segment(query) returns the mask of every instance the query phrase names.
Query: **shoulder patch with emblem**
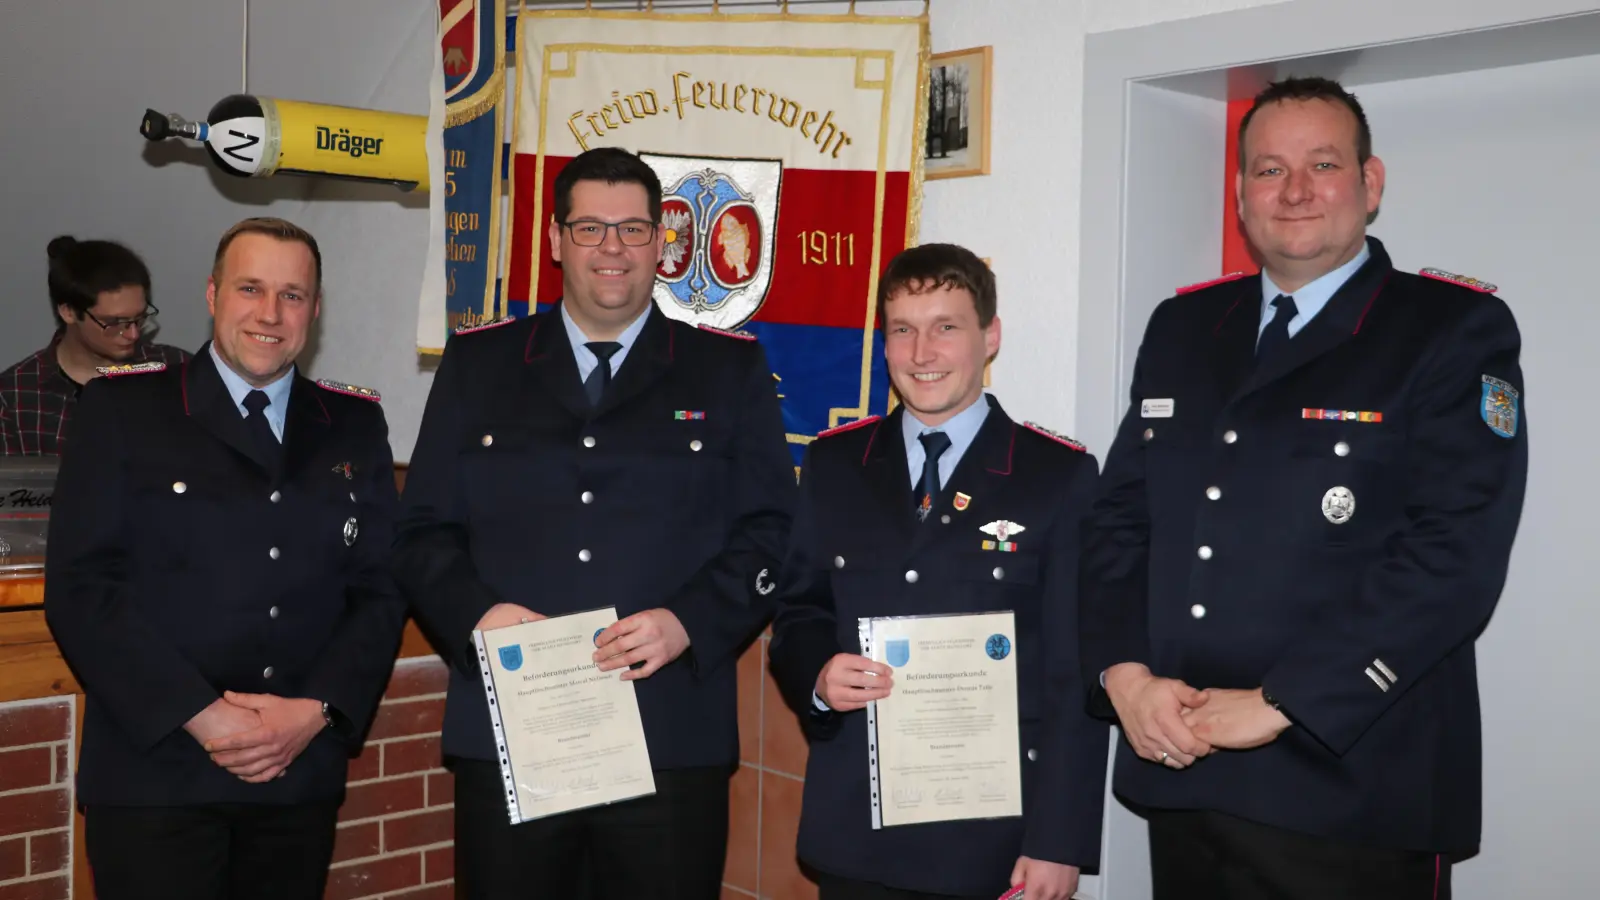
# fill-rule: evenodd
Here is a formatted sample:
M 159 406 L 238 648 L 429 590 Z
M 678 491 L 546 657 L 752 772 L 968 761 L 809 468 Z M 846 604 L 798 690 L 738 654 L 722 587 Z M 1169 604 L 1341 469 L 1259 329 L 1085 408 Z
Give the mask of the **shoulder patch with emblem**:
M 1520 405 L 1520 392 L 1508 382 L 1483 373 L 1480 413 L 1484 422 L 1495 434 L 1508 439 L 1516 436 Z
M 516 321 L 516 317 L 507 316 L 488 322 L 482 323 L 475 325 L 462 325 L 458 326 L 454 329 L 454 333 L 458 335 L 473 333 L 487 330 L 503 326 Z
M 1227 274 L 1215 279 L 1177 288 L 1176 294 L 1181 295 L 1237 280 L 1246 277 L 1248 273 L 1240 271 Z
M 1022 422 L 1023 427 L 1056 442 L 1081 452 L 1086 452 L 1085 445 L 1073 439 L 1031 421 Z
M 1461 275 L 1432 267 L 1419 270 L 1420 275 L 1458 285 L 1476 291 L 1484 293 L 1495 293 L 1499 286 L 1473 277 Z
M 373 389 L 327 379 L 319 379 L 316 384 L 326 390 L 337 393 L 377 402 L 381 400 L 379 392 Z
M 726 336 L 746 341 L 757 341 L 756 336 L 744 331 L 733 331 L 718 328 L 704 324 L 698 324 L 696 327 L 701 330 Z
M 96 371 L 103 376 L 113 377 L 127 375 L 152 373 L 163 371 L 167 368 L 166 363 L 159 361 L 147 361 L 139 363 L 97 367 Z
M 842 433 L 856 429 L 879 420 L 883 417 L 875 414 L 862 419 L 836 426 L 818 433 L 816 437 L 818 439 Z

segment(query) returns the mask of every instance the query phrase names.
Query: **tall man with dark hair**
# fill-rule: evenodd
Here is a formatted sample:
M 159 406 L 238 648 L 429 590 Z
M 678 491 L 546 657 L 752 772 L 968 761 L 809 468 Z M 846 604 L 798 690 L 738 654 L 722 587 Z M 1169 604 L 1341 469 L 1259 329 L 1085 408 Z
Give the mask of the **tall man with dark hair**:
M 1116 715 L 1127 738 L 1116 763 L 1116 790 L 1148 815 L 1156 898 L 1448 898 L 1451 859 L 1475 851 L 1481 833 L 1481 751 L 1474 641 L 1497 604 L 1520 515 L 1528 464 L 1519 328 L 1492 284 L 1435 270 L 1399 272 L 1366 226 L 1382 197 L 1385 175 L 1359 102 L 1334 82 L 1310 77 L 1276 83 L 1260 94 L 1239 128 L 1238 212 L 1264 271 L 1187 288 L 1152 314 L 1135 367 L 1130 407 L 1110 451 L 1085 548 L 1083 644 L 1087 675 L 1105 686 L 1094 697 L 1102 713 Z
M 783 571 L 770 655 L 775 677 L 810 738 L 798 855 L 821 873 L 822 900 L 936 900 L 959 897 L 992 899 L 1013 885 L 1024 884 L 1028 900 L 1064 900 L 1075 892 L 1081 869 L 1098 864 L 1108 729 L 1071 698 L 1084 696 L 1077 657 L 1078 528 L 1093 496 L 1098 466 L 1082 446 L 1031 424 L 1016 423 L 982 387 L 985 364 L 999 352 L 1001 333 L 994 276 L 982 260 L 958 245 L 930 244 L 905 250 L 890 263 L 880 283 L 878 300 L 890 378 L 903 404 L 886 418 L 873 417 L 824 433 L 808 448 L 794 528 Z M 1012 737 L 1022 754 L 1023 817 L 872 828 L 865 706 L 897 691 L 890 667 L 861 655 L 856 622 L 862 617 L 1008 612 L 1015 612 L 1019 734 Z
M 579 896 L 697 900 L 717 896 L 726 849 L 728 782 L 737 763 L 735 659 L 771 617 L 770 595 L 789 526 L 794 477 L 772 374 L 759 343 L 672 320 L 654 306 L 651 295 L 663 246 L 660 181 L 648 164 L 624 150 L 601 147 L 574 158 L 557 177 L 549 248 L 563 270 L 563 295 L 553 310 L 452 335 L 430 393 L 408 479 L 395 552 L 396 574 L 419 619 L 452 664 L 442 747 L 456 781 L 457 882 L 464 897 L 488 900 Z M 601 606 L 615 606 L 620 620 L 597 637 L 598 668 L 634 681 L 657 790 L 653 796 L 511 826 L 471 632 Z
M 100 367 L 157 362 L 176 367 L 190 355 L 178 348 L 148 341 L 157 309 L 151 299 L 151 277 L 143 259 L 122 244 L 104 240 L 79 241 L 67 235 L 50 241 L 47 287 L 56 330 L 49 344 L 0 373 L 0 456 L 60 456 L 71 416 L 83 386 L 98 376 Z
M 321 305 L 321 258 L 312 235 L 280 219 L 247 219 L 221 237 L 206 295 L 214 323 L 213 339 L 186 365 L 114 371 L 86 386 L 61 467 L 50 525 L 45 611 L 51 631 L 87 693 L 77 796 L 85 808 L 87 853 L 101 900 L 319 900 L 325 886 L 349 758 L 357 752 L 391 670 L 405 613 L 388 572 L 388 555 L 396 496 L 385 418 L 373 391 L 300 376 L 296 362 Z

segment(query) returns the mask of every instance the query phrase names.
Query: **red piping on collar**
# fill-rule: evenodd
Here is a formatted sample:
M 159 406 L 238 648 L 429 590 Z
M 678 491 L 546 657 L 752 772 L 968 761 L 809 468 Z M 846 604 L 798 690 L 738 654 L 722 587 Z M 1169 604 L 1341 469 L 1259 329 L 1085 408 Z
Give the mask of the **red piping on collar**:
M 190 415 L 187 386 L 188 386 L 187 378 L 189 363 L 186 359 L 182 364 L 180 370 L 180 379 L 184 411 L 186 416 Z
M 866 465 L 875 441 L 877 431 L 884 420 L 880 419 L 873 425 L 873 429 L 863 454 L 862 460 L 862 464 Z
M 1386 274 L 1383 280 L 1373 294 L 1364 308 L 1357 322 L 1352 334 L 1358 334 L 1368 313 L 1378 297 L 1386 286 L 1389 279 L 1389 274 Z
M 1010 440 L 1007 455 L 1006 467 L 1003 471 L 991 468 L 987 469 L 990 473 L 1005 476 L 1010 476 L 1012 469 L 1017 425 L 1012 422 Z
M 331 424 L 331 417 L 320 395 L 316 394 L 311 394 L 316 400 L 322 412 L 322 417 L 321 421 L 325 424 Z
M 1213 336 L 1219 336 L 1222 328 L 1224 324 L 1244 298 L 1241 296 L 1235 300 L 1233 304 L 1226 310 L 1223 316 L 1214 327 L 1213 332 Z
M 543 358 L 542 354 L 538 357 L 532 356 L 532 346 L 536 335 L 542 322 L 540 319 L 535 319 L 525 346 L 525 352 L 524 357 L 525 363 L 533 361 L 538 358 Z

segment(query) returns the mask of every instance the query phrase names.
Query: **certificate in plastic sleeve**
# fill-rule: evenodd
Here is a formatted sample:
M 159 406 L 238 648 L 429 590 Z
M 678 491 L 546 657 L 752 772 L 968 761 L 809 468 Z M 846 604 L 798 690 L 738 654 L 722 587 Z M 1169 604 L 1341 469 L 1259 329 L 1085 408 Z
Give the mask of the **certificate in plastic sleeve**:
M 474 633 L 511 824 L 653 794 L 655 786 L 633 682 L 620 679 L 625 670 L 601 671 L 593 660 L 596 636 L 617 620 L 615 609 L 609 607 Z
M 865 618 L 858 619 L 858 634 L 864 656 L 892 667 L 894 685 L 890 695 L 867 706 L 868 755 L 873 828 L 943 821 L 1013 817 L 1022 815 L 1019 718 L 1017 697 L 1016 630 L 1012 611 L 975 614 Z

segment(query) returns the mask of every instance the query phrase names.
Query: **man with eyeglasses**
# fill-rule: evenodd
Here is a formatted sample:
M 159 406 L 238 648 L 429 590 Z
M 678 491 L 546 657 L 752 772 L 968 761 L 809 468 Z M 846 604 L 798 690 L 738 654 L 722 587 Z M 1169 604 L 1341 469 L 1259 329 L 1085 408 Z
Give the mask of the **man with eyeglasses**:
M 48 345 L 0 373 L 0 456 L 59 456 L 64 445 L 64 436 L 83 384 L 98 376 L 100 367 L 154 363 L 175 367 L 190 356 L 181 348 L 146 341 L 158 309 L 148 301 L 152 282 L 146 265 L 133 251 L 118 243 L 102 240 L 78 241 L 68 235 L 52 239 L 47 250 L 50 258 L 47 285 L 57 331 Z
M 452 665 L 443 736 L 445 762 L 454 772 L 457 896 L 486 900 L 538 897 L 701 899 L 718 897 L 727 839 L 729 779 L 738 762 L 735 662 L 772 615 L 772 589 L 789 530 L 795 479 L 771 369 L 755 340 L 687 325 L 656 308 L 651 295 L 664 247 L 659 179 L 646 163 L 622 149 L 598 148 L 575 157 L 557 176 L 549 250 L 563 270 L 563 294 L 550 311 L 458 331 L 448 342 L 428 400 L 407 480 L 394 557 L 397 581 L 425 628 Z M 511 825 L 472 633 L 609 605 L 620 619 L 595 638 L 598 668 L 634 682 L 657 790 L 652 796 Z

